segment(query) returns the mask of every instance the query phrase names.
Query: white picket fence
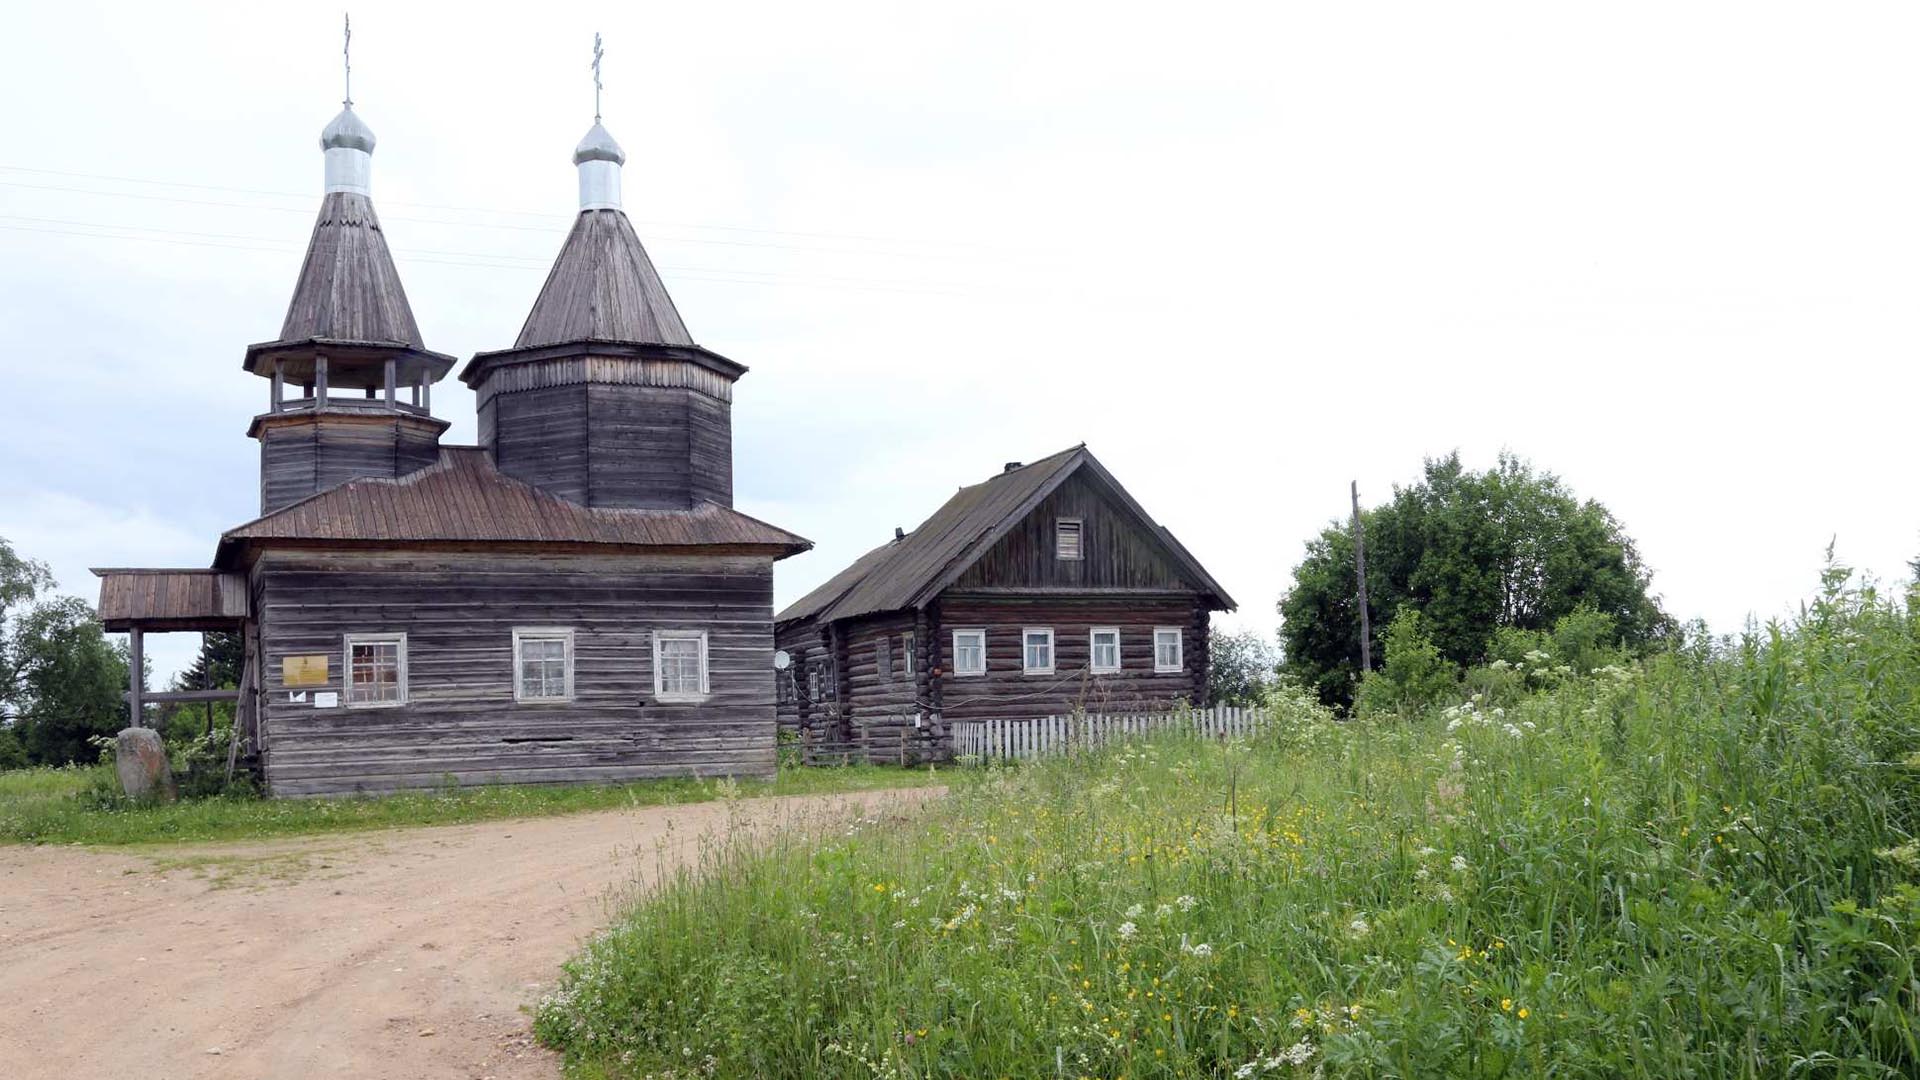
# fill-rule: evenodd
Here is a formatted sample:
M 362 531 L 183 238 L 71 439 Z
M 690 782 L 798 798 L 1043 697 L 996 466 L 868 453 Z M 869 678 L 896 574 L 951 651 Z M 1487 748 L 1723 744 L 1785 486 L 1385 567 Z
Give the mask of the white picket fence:
M 1210 709 L 1151 714 L 1119 715 L 1090 714 L 1056 715 L 1032 719 L 1003 719 L 955 722 L 952 727 L 955 754 L 963 760 L 1023 759 L 1065 753 L 1165 731 L 1188 730 L 1216 738 L 1248 737 L 1264 729 L 1270 718 L 1263 708 L 1216 706 Z

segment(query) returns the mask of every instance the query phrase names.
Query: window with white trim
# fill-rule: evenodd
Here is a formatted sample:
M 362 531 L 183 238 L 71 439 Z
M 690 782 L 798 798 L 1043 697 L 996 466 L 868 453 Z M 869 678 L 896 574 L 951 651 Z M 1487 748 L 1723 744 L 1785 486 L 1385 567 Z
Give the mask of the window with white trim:
M 1054 634 L 1051 628 L 1034 627 L 1023 629 L 1023 673 L 1030 675 L 1054 673 Z
M 524 703 L 570 701 L 573 696 L 573 630 L 569 628 L 515 628 L 513 632 L 515 700 Z
M 1083 558 L 1083 522 L 1079 519 L 1057 519 L 1056 524 L 1056 558 L 1062 560 L 1079 560 Z
M 986 632 L 982 629 L 953 630 L 953 672 L 955 676 L 979 676 L 986 674 Z
M 662 701 L 696 701 L 704 699 L 709 693 L 708 660 L 708 636 L 706 631 L 682 630 L 654 631 L 653 639 L 655 698 Z
M 901 647 L 903 659 L 903 674 L 909 678 L 913 677 L 916 669 L 915 648 L 916 639 L 914 632 L 906 632 L 901 637 Z
M 1176 627 L 1159 627 L 1154 630 L 1154 660 L 1156 673 L 1173 673 L 1183 671 L 1183 631 Z
M 346 703 L 352 706 L 389 706 L 405 704 L 407 695 L 407 654 L 405 633 L 346 635 L 344 639 L 347 672 Z
M 1121 670 L 1120 630 L 1113 627 L 1103 627 L 1090 630 L 1089 670 L 1096 674 L 1114 673 Z

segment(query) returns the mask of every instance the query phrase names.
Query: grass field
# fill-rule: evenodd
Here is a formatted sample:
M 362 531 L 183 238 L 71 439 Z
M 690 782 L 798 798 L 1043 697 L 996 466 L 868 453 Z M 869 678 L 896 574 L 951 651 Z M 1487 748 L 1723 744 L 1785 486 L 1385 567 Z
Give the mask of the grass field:
M 110 796 L 117 787 L 108 767 L 0 771 L 0 843 L 68 843 L 122 845 L 242 839 L 465 822 L 703 801 L 717 798 L 827 793 L 940 783 L 944 777 L 927 771 L 870 766 L 784 769 L 772 781 L 673 779 L 618 785 L 544 785 L 456 788 L 370 797 L 294 800 L 223 797 L 141 807 Z
M 587 947 L 537 1013 L 536 1030 L 577 1076 L 988 1077 L 1798 1077 L 1911 1076 L 1920 1071 L 1920 843 L 1920 618 L 1837 580 L 1802 623 L 1717 650 L 1697 649 L 1577 678 L 1523 670 L 1411 722 L 1334 724 L 1297 699 L 1281 736 L 1240 746 L 1171 738 L 1068 761 L 975 772 L 925 825 L 857 828 L 823 843 L 796 836 L 726 841 Z

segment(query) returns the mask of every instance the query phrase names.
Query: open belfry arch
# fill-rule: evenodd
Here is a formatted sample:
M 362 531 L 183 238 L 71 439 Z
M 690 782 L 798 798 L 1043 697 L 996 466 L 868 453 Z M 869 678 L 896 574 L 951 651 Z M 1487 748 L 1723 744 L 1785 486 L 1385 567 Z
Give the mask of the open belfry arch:
M 448 422 L 433 415 L 432 389 L 455 361 L 427 348 L 370 197 L 375 136 L 348 101 L 321 136 L 325 175 L 321 206 L 278 338 L 246 348 L 243 369 L 268 381 L 268 403 L 247 431 L 261 445 L 260 517 L 223 533 L 208 570 L 103 569 L 100 612 L 107 629 L 130 633 L 137 664 L 144 634 L 186 629 L 240 631 L 246 648 L 236 731 L 274 795 L 307 795 L 466 783 L 616 780 L 665 775 L 766 774 L 774 769 L 772 562 L 811 547 L 807 540 L 732 510 L 731 401 L 745 367 L 695 343 L 620 203 L 623 151 L 598 116 L 574 153 L 581 209 L 513 347 L 475 355 L 460 376 L 478 395 L 480 446 L 442 445 Z M 136 727 L 147 703 L 183 697 L 141 692 L 137 673 L 128 698 Z

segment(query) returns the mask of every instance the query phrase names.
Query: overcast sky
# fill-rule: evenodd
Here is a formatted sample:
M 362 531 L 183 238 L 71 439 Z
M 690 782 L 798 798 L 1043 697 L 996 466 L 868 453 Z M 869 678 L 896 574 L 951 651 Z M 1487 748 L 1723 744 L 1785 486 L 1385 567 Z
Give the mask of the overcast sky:
M 591 35 L 606 35 L 605 122 L 627 149 L 626 204 L 697 341 L 753 368 L 738 386 L 734 418 L 737 505 L 819 544 L 776 571 L 782 605 L 966 484 L 1082 440 L 1241 602 L 1228 624 L 1266 630 L 1304 542 L 1345 508 L 1350 479 L 1370 504 L 1418 477 L 1423 457 L 1457 448 L 1476 467 L 1510 448 L 1608 505 L 1638 541 L 1669 611 L 1727 629 L 1793 609 L 1814 584 L 1823 546 L 1891 580 L 1920 548 L 1915 480 L 1920 220 L 1920 9 L 1911 4 L 1114 4 L 800 4 L 487 4 L 354 7 L 355 108 L 377 133 L 373 193 L 428 347 L 458 356 L 510 346 L 565 232 L 576 200 L 570 150 L 592 120 Z M 276 336 L 320 194 L 319 131 L 340 105 L 339 7 L 329 4 L 94 4 L 13 4 L 0 47 L 0 461 L 0 533 L 91 599 L 90 565 L 205 566 L 220 531 L 257 514 L 257 447 L 244 434 L 268 387 L 239 369 L 244 346 Z M 474 441 L 473 395 L 451 378 L 433 396 L 453 441 Z M 154 649 L 163 679 L 197 644 L 176 634 Z

